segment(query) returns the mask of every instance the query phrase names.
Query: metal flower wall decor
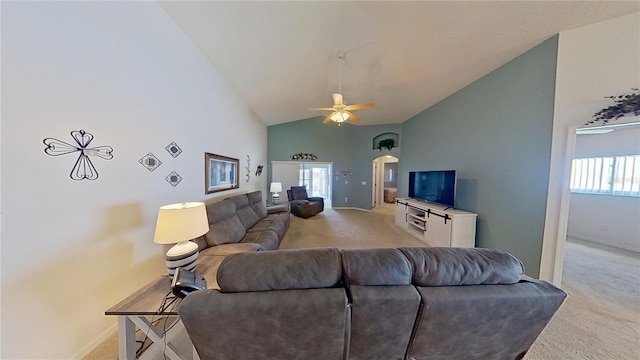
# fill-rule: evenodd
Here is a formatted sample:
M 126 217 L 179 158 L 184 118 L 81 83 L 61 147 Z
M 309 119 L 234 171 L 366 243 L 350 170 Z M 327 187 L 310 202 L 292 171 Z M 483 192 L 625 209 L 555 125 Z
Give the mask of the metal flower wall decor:
M 598 121 L 602 121 L 605 125 L 610 120 L 616 120 L 627 115 L 632 115 L 636 116 L 640 115 L 640 90 L 636 88 L 632 88 L 633 93 L 605 97 L 614 100 L 615 104 L 605 108 L 595 113 L 592 120 L 586 123 L 585 125 L 593 124 Z
M 305 153 L 299 153 L 291 156 L 291 159 L 294 160 L 317 160 L 317 156 L 313 154 Z
M 47 146 L 44 150 L 45 153 L 52 156 L 59 156 L 79 152 L 79 155 L 70 174 L 71 179 L 76 180 L 96 180 L 98 177 L 98 173 L 89 156 L 97 156 L 106 160 L 111 160 L 113 157 L 113 148 L 110 146 L 101 146 L 90 148 L 88 147 L 94 138 L 92 134 L 88 133 L 83 130 L 77 130 L 70 133 L 76 144 L 72 144 L 53 138 L 44 138 L 43 143 Z

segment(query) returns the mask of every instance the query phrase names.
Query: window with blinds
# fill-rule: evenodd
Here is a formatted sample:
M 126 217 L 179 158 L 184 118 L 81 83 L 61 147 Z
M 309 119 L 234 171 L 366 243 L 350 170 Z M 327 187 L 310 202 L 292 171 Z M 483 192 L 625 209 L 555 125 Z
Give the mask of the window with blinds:
M 577 193 L 583 193 L 626 196 L 640 197 L 640 155 L 629 155 L 625 156 L 598 157 L 592 158 L 579 158 L 572 161 L 570 184 L 570 191 Z
M 300 162 L 272 161 L 272 181 L 276 181 L 281 182 L 284 192 L 294 186 L 306 186 L 308 196 L 317 196 L 325 198 L 325 207 L 331 196 L 331 179 L 332 163 L 324 163 L 320 162 L 306 163 Z M 286 191 L 284 196 L 286 197 Z

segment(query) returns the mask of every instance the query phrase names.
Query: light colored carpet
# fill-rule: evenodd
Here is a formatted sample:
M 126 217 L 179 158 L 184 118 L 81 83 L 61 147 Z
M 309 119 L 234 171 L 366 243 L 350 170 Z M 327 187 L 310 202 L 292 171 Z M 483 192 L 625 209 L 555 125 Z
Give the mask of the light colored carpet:
M 638 254 L 576 241 L 567 241 L 563 289 L 569 293 L 569 297 L 525 357 L 526 360 L 566 360 L 571 359 L 610 360 L 640 359 L 640 258 Z M 280 248 L 334 247 L 341 248 L 376 248 L 426 245 L 394 225 L 394 207 L 390 206 L 368 212 L 352 209 L 327 209 L 322 213 L 308 219 L 292 218 L 289 229 Z M 117 337 L 113 335 L 84 359 L 117 359 Z M 175 344 L 189 354 L 189 341 L 180 323 L 174 330 Z M 140 358 L 147 359 L 162 358 L 160 350 L 152 346 Z
M 533 345 L 525 359 L 534 360 L 591 359 L 598 360 L 633 360 L 640 359 L 640 255 L 636 253 L 573 239 L 568 239 L 566 247 L 562 288 L 570 295 L 558 312 Z
M 354 209 L 327 209 L 321 213 L 307 219 L 293 217 L 288 230 L 280 246 L 281 249 L 296 248 L 331 247 L 342 249 L 367 248 L 384 248 L 418 246 L 427 246 L 426 244 L 411 235 L 394 224 L 395 208 L 391 207 L 380 207 L 370 212 Z

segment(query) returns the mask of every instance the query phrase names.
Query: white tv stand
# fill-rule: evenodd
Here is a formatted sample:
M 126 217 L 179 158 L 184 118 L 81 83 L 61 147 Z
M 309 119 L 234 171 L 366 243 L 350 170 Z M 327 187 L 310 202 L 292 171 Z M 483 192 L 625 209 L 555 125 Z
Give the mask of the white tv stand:
M 410 198 L 396 198 L 396 204 L 395 223 L 402 228 L 417 238 L 434 247 L 475 247 L 475 240 L 476 222 L 477 214 L 461 210 L 456 209 L 435 203 L 431 203 Z

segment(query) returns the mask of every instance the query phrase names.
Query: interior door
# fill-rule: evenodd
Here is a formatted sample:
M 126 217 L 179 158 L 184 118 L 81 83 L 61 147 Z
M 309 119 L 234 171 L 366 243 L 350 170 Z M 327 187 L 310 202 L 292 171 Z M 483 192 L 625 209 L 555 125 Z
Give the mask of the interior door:
M 325 207 L 331 207 L 331 197 L 332 193 L 331 182 L 332 164 L 328 163 L 302 163 L 300 167 L 300 185 L 306 186 L 308 195 L 310 196 L 323 197 L 325 200 Z

